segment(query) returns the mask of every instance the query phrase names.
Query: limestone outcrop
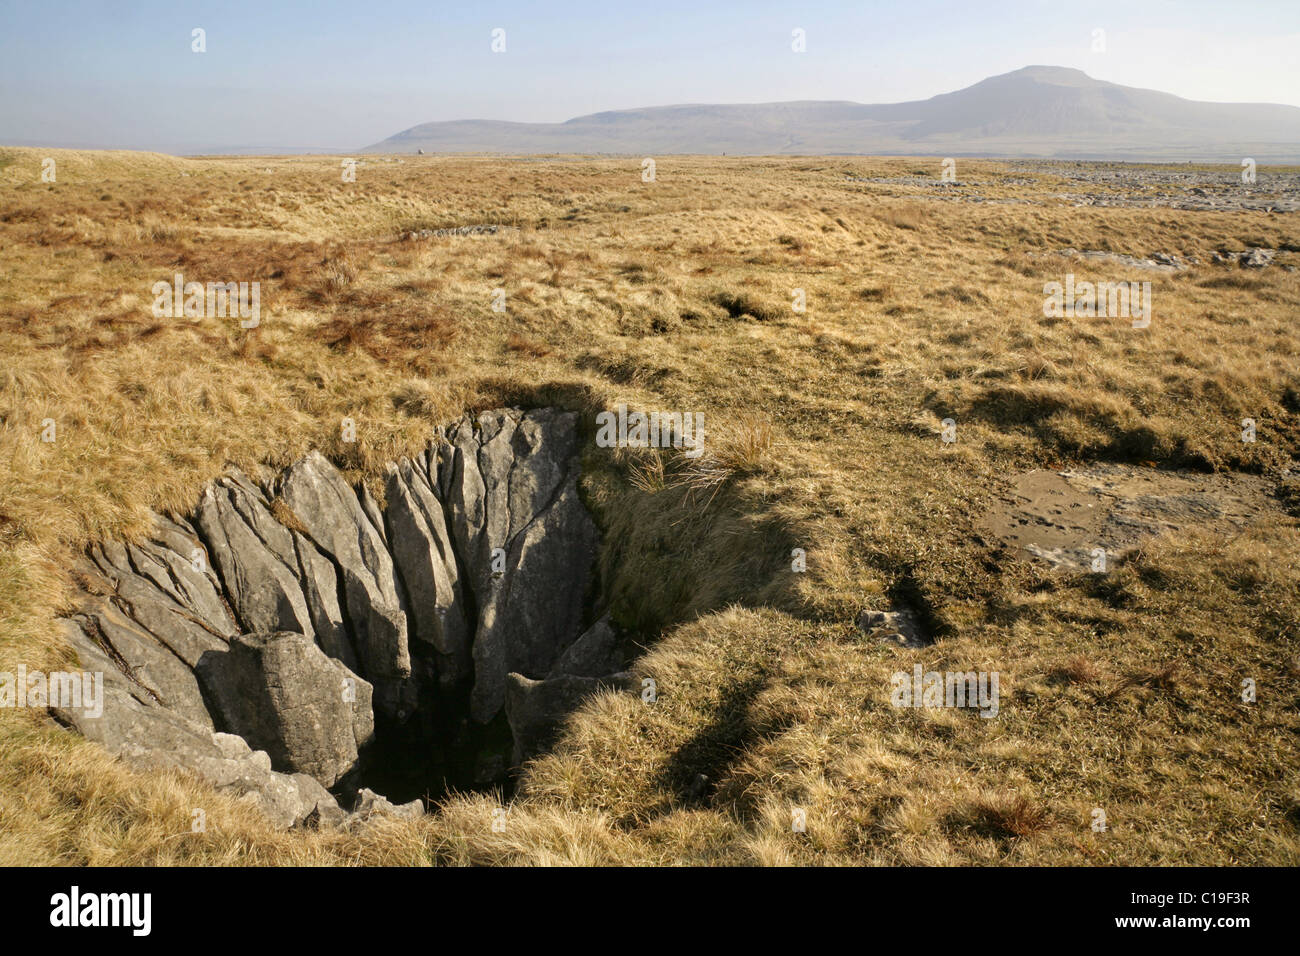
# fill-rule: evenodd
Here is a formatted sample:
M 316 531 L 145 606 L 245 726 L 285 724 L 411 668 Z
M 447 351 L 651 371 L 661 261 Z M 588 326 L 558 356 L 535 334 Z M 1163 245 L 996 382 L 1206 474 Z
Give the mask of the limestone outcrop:
M 505 409 L 468 417 L 438 430 L 422 453 L 393 462 L 384 473 L 383 507 L 363 488 L 355 489 L 325 456 L 311 452 L 266 483 L 232 469 L 205 487 L 191 516 L 156 516 L 148 539 L 139 543 L 104 542 L 93 547 L 77 569 L 82 599 L 62 625 L 84 668 L 106 675 L 103 713 L 54 710 L 61 721 L 129 760 L 196 771 L 220 788 L 251 792 L 278 825 L 323 825 L 346 819 L 337 797 L 365 812 L 412 813 L 361 787 L 369 751 L 386 732 L 438 749 L 440 727 L 502 723 L 516 728 L 514 763 L 544 747 L 563 711 L 619 669 L 617 638 L 606 620 L 584 631 L 597 546 L 597 530 L 580 497 L 577 415 L 556 409 Z
M 196 671 L 219 724 L 270 756 L 274 769 L 288 773 L 306 773 L 329 788 L 357 767 L 360 753 L 373 739 L 372 685 L 326 654 L 304 634 L 291 632 L 238 635 L 226 651 L 205 653 Z

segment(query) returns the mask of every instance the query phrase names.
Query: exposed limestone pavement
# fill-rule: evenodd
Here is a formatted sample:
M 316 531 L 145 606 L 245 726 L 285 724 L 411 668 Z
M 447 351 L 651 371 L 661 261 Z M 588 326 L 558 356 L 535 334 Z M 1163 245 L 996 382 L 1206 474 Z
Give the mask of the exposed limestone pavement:
M 350 825 L 379 813 L 419 814 L 419 800 L 398 807 L 363 786 L 369 753 L 386 728 L 432 727 L 432 737 L 403 736 L 434 749 L 449 721 L 509 724 L 514 732 L 514 764 L 534 755 L 551 740 L 563 716 L 591 692 L 627 685 L 615 630 L 603 619 L 584 632 L 598 532 L 579 496 L 577 415 L 568 411 L 491 411 L 438 430 L 424 452 L 387 466 L 383 510 L 364 489 L 355 490 L 328 459 L 313 451 L 265 484 L 233 469 L 204 488 L 193 514 L 184 519 L 157 516 L 147 542 L 97 544 L 76 569 L 83 594 L 63 628 L 84 669 L 105 673 L 103 713 L 76 708 L 54 709 L 57 719 L 136 764 L 194 771 L 220 789 L 249 795 L 278 826 Z

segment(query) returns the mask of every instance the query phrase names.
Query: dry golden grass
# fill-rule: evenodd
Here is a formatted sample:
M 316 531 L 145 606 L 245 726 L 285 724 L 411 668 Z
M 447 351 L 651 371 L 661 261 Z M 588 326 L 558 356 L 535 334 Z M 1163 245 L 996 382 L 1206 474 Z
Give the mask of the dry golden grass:
M 0 669 L 67 662 L 53 625 L 69 594 L 65 568 L 92 539 L 139 533 L 148 507 L 186 511 L 228 461 L 256 474 L 318 447 L 379 495 L 381 465 L 422 445 L 433 423 L 504 403 L 555 403 L 590 413 L 616 405 L 704 412 L 707 455 L 587 448 L 583 492 L 605 531 L 600 569 L 617 618 L 648 647 L 637 669 L 658 681 L 658 703 L 609 694 L 574 714 L 558 747 L 529 767 L 502 834 L 491 832 L 492 795 L 454 797 L 419 824 L 381 824 L 357 833 L 272 833 L 249 808 L 177 775 L 136 773 L 32 714 L 0 710 L 0 863 L 310 863 L 1211 864 L 1299 862 L 1300 533 L 1293 519 L 1228 539 L 1164 538 L 1104 578 L 1049 574 L 976 537 L 977 519 L 1013 471 L 1095 458 L 1264 473 L 1296 514 L 1294 467 L 1300 443 L 1300 289 L 1295 272 L 1204 266 L 1153 280 L 1154 321 L 1141 333 L 1122 320 L 1042 317 L 1042 282 L 1063 277 L 1142 278 L 1047 254 L 1065 247 L 1199 256 L 1251 246 L 1298 249 L 1294 216 L 1071 207 L 1052 198 L 1060 183 L 1016 186 L 999 164 L 965 161 L 961 175 L 990 197 L 1037 199 L 1031 206 L 937 202 L 925 189 L 848 178 L 909 175 L 928 160 L 663 158 L 654 184 L 640 182 L 639 160 L 367 159 L 347 185 L 334 158 L 186 159 L 144 154 L 5 150 L 0 171 Z M 1000 671 L 1000 717 L 890 707 L 889 675 L 913 667 Z M 250 333 L 230 319 L 154 319 L 150 286 L 178 272 L 195 281 L 261 281 L 263 325 Z M 867 643 L 851 626 L 857 611 L 898 598 L 918 606 L 942 639 L 923 651 Z M 497 234 L 404 240 L 406 231 L 498 222 Z M 1238 440 L 1242 417 L 1258 420 L 1258 443 Z M 207 808 L 207 832 L 190 833 L 190 808 Z M 43 156 L 57 159 L 57 184 L 39 182 Z M 958 443 L 938 441 L 941 419 L 958 421 Z M 1258 681 L 1258 702 L 1240 703 L 1242 678 Z M 791 808 L 807 811 L 807 833 L 791 833 Z M 339 440 L 343 417 L 358 423 L 356 444 Z M 1111 829 L 1091 832 L 1092 809 L 1105 809 Z M 807 550 L 807 573 L 790 571 L 794 547 Z M 39 441 L 45 418 L 58 426 L 54 444 Z M 493 311 L 493 289 L 506 291 L 507 312 Z M 793 289 L 805 290 L 807 311 L 791 309 Z

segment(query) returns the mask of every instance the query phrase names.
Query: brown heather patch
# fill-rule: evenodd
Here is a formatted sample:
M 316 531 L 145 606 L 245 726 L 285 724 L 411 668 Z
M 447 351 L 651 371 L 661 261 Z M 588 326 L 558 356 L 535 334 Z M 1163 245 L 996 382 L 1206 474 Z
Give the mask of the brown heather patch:
M 533 358 L 540 358 L 551 354 L 551 349 L 543 342 L 518 333 L 511 333 L 506 341 L 506 348 L 512 352 L 520 353 Z
M 1082 655 L 1076 655 L 1049 670 L 1048 679 L 1054 682 L 1066 684 L 1093 684 L 1101 679 L 1100 671 L 1092 662 Z
M 949 827 L 971 830 L 976 835 L 999 840 L 1021 839 L 1031 837 L 1049 826 L 1047 811 L 1021 794 L 1000 793 L 971 800 L 949 815 L 946 821 Z

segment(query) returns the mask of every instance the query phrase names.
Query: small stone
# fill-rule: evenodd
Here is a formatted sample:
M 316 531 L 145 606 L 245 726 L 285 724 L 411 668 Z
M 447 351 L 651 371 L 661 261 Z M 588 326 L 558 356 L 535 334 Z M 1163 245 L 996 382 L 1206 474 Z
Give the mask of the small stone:
M 357 799 L 348 822 L 364 822 L 376 816 L 387 816 L 407 820 L 416 820 L 424 815 L 424 804 L 418 799 L 396 806 L 386 798 L 366 788 L 361 788 L 358 793 Z
M 863 611 L 857 622 L 860 630 L 872 637 L 911 648 L 925 647 L 929 644 L 924 631 L 915 613 L 909 609 L 904 608 L 894 611 Z

